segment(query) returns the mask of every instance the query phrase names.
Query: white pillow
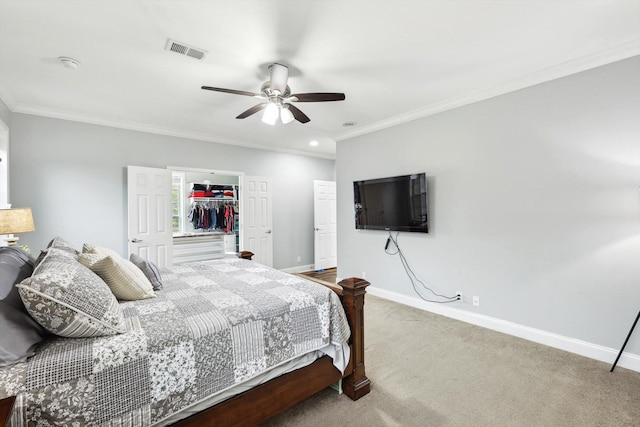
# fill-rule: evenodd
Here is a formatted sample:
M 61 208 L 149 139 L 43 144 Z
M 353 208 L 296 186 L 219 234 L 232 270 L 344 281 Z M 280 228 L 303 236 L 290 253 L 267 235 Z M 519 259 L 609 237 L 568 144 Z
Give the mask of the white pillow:
M 140 269 L 133 263 L 121 257 L 115 252 L 107 248 L 93 247 L 91 253 L 83 253 L 78 255 L 79 261 L 101 277 L 107 284 L 115 296 L 121 300 L 139 300 L 143 299 L 154 298 L 155 294 L 151 283 Z

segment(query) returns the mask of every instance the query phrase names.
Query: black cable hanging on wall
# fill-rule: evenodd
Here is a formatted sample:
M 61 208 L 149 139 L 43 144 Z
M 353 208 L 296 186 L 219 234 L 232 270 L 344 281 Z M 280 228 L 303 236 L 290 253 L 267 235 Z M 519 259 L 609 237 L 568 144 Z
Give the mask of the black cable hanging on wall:
M 411 282 L 413 288 L 417 295 L 423 300 L 428 302 L 444 304 L 451 303 L 459 301 L 458 296 L 448 296 L 437 293 L 417 277 L 415 273 L 411 268 L 398 243 L 398 238 L 399 232 L 397 232 L 395 238 L 389 230 L 389 236 L 385 245 L 385 252 L 389 255 L 398 255 L 405 271 Z M 432 293 L 434 296 L 446 299 L 446 301 L 441 301 L 429 299 L 422 295 L 419 289 L 418 284 L 419 284 L 425 289 Z M 390 252 L 389 247 L 392 242 L 395 247 L 395 252 Z

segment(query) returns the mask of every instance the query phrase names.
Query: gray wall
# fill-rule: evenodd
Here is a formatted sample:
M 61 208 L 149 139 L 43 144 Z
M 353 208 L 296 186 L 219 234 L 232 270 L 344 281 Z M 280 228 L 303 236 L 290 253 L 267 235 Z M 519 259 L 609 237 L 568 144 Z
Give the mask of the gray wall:
M 417 298 L 397 256 L 385 255 L 386 231 L 355 231 L 352 181 L 425 171 L 429 179 L 430 233 L 400 233 L 399 244 L 418 277 L 439 292 L 450 295 L 462 290 L 467 300 L 459 308 L 611 348 L 619 348 L 640 306 L 640 57 L 636 57 L 481 102 L 338 143 L 336 169 L 338 192 L 338 264 L 340 277 L 361 276 L 363 271 L 375 287 Z M 626 350 L 640 356 L 640 334 L 637 330 Z M 470 301 L 473 295 L 480 296 L 480 307 L 473 307 Z
M 11 201 L 15 207 L 28 206 L 32 208 L 37 232 L 20 235 L 20 241 L 36 250 L 45 246 L 53 236 L 59 235 L 79 247 L 84 242 L 92 242 L 126 253 L 127 226 L 126 193 L 126 165 L 133 165 L 162 168 L 172 166 L 238 171 L 242 171 L 249 175 L 272 176 L 275 194 L 273 199 L 274 267 L 284 268 L 313 263 L 313 179 L 334 180 L 334 161 L 322 159 L 192 140 L 15 113 L 11 117 L 10 183 Z M 301 256 L 301 262 L 297 264 L 297 256 Z
M 10 126 L 10 118 L 11 114 L 10 111 L 4 102 L 0 99 L 0 120 L 2 120 L 3 121 L 5 125 Z
M 10 125 L 10 119 L 11 115 L 10 111 L 4 102 L 0 100 L 0 177 L 0 208 L 4 208 L 8 202 L 9 198 L 9 183 L 8 185 L 9 177 L 8 159 L 9 147 L 9 134 L 7 129 Z

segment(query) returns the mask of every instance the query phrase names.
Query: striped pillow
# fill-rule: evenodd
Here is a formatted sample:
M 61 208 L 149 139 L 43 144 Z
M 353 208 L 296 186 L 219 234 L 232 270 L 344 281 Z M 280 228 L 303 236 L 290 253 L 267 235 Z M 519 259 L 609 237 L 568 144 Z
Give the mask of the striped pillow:
M 120 300 L 138 300 L 151 298 L 155 297 L 152 284 L 138 267 L 128 260 L 121 257 L 116 253 L 106 248 L 93 247 L 93 253 L 85 253 L 79 254 L 79 261 L 101 277 L 107 284 L 115 296 Z

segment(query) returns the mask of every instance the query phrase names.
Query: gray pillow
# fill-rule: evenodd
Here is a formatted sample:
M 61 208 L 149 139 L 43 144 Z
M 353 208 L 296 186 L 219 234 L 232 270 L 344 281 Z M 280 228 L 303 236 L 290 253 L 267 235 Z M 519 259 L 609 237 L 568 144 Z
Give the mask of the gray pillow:
M 40 253 L 34 262 L 34 268 L 38 266 L 46 256 L 47 252 L 50 248 L 60 249 L 65 251 L 77 257 L 79 251 L 74 248 L 70 243 L 58 236 L 55 236 L 49 243 L 45 249 L 40 251 Z
M 55 236 L 48 244 L 47 248 L 54 248 L 63 250 L 68 252 L 74 255 L 78 255 L 79 251 L 73 247 L 73 245 L 64 239 L 59 236 Z
M 33 259 L 21 250 L 13 247 L 0 247 L 0 332 L 0 366 L 7 366 L 24 360 L 28 357 L 33 355 L 35 347 L 45 338 L 46 334 L 45 330 L 29 316 L 19 295 L 18 290 L 14 285 L 31 275 L 33 270 Z
M 127 331 L 121 307 L 105 282 L 76 259 L 76 255 L 64 250 L 51 247 L 42 261 L 35 269 L 31 277 L 25 279 L 17 285 L 24 305 L 33 318 L 49 331 L 57 335 L 74 338 L 113 335 Z
M 0 329 L 3 333 L 0 337 L 0 367 L 14 364 L 25 360 L 29 357 L 35 354 L 35 350 L 37 346 L 44 338 L 44 333 L 39 333 L 42 329 L 30 316 L 5 303 L 0 301 Z
M 144 273 L 147 278 L 151 282 L 154 291 L 160 290 L 163 286 L 159 269 L 152 261 L 143 258 L 135 254 L 130 254 L 130 261 L 138 267 Z

